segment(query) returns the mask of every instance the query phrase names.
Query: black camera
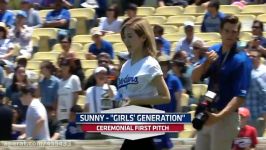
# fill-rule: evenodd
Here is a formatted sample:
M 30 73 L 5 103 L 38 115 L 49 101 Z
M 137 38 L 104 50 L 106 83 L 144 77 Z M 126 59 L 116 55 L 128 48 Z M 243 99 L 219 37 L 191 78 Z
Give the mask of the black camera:
M 205 95 L 204 100 L 199 103 L 196 109 L 195 116 L 196 117 L 192 120 L 192 124 L 193 126 L 196 130 L 200 130 L 204 127 L 203 126 L 208 119 L 209 115 L 208 117 L 207 111 L 210 111 L 211 109 L 211 104 L 216 95 L 217 94 L 211 91 L 207 91 L 207 93 Z

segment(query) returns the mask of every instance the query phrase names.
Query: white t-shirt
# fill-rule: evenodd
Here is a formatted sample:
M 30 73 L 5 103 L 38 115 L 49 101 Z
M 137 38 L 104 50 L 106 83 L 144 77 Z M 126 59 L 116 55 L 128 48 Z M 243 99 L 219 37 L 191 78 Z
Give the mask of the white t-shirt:
M 135 63 L 135 64 L 131 65 L 131 59 L 125 62 L 125 63 L 122 67 L 119 78 L 118 79 L 118 84 L 117 82 L 119 94 L 122 98 L 130 97 L 139 98 L 144 98 L 158 95 L 158 93 L 156 87 L 152 86 L 151 83 L 155 76 L 162 75 L 163 75 L 161 68 L 159 64 L 156 59 L 150 56 L 148 56 L 144 58 Z
M 111 31 L 116 33 L 120 32 L 121 28 L 122 20 L 118 19 L 117 19 L 110 23 L 108 23 L 107 17 L 102 17 L 101 19 L 100 17 L 99 29 L 102 30 L 107 31 Z
M 59 83 L 58 96 L 58 101 L 57 116 L 58 120 L 70 119 L 69 118 L 69 116 L 70 110 L 73 105 L 73 102 L 74 94 L 72 93 L 76 92 L 81 91 L 81 87 L 80 80 L 77 75 L 72 75 L 66 80 L 61 79 Z
M 50 135 L 49 131 L 48 122 L 47 112 L 45 108 L 42 103 L 41 103 L 39 99 L 33 99 L 31 103 L 28 107 L 26 115 L 26 133 L 27 137 L 31 137 L 34 139 L 43 140 L 48 140 L 50 139 Z M 44 124 L 40 130 L 40 132 L 35 136 L 37 137 L 32 137 L 33 132 L 35 128 L 36 124 L 36 121 L 41 117 L 43 117 L 45 121 L 44 120 Z
M 102 101 L 100 101 L 104 98 L 108 91 L 108 85 L 106 84 L 102 86 L 93 86 L 88 88 L 86 92 L 86 104 L 90 105 L 89 106 L 89 112 L 92 113 L 100 113 L 102 109 Z M 116 87 L 112 85 L 110 85 L 111 90 L 112 90 L 114 95 L 116 95 L 117 91 Z M 115 97 L 113 97 L 109 99 L 113 99 Z

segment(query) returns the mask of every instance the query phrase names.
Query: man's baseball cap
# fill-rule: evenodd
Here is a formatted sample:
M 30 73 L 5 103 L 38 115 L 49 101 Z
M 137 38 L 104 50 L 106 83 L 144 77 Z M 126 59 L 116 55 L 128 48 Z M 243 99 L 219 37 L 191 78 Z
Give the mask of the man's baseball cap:
M 98 67 L 94 70 L 94 74 L 96 74 L 102 72 L 107 72 L 107 69 L 104 67 L 100 67 L 102 66 Z
M 102 34 L 103 33 L 99 30 L 93 30 L 92 32 L 92 36 L 98 35 L 101 36 Z
M 250 117 L 250 113 L 249 109 L 244 107 L 240 107 L 238 110 L 239 115 L 246 118 L 249 117 Z
M 23 16 L 21 17 L 27 18 L 27 15 L 25 11 L 19 11 L 16 16 L 18 17 L 19 16 Z
M 184 25 L 185 29 L 187 27 L 194 27 L 194 23 L 191 21 L 186 21 L 185 23 L 184 21 Z

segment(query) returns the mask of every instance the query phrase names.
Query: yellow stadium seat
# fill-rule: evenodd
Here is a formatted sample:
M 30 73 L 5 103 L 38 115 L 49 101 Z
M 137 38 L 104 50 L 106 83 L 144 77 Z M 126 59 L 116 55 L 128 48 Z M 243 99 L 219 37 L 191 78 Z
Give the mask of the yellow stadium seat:
M 207 91 L 208 85 L 204 84 L 192 84 L 192 92 L 195 99 L 199 100 L 200 97 L 204 95 L 205 95 L 205 94 Z
M 108 34 L 104 36 L 103 35 L 103 39 L 109 42 L 114 43 L 122 42 L 121 35 L 119 34 Z
M 92 43 L 88 43 L 83 46 L 83 50 L 84 52 L 88 52 L 89 48 Z
M 202 15 L 201 15 L 197 17 L 195 21 L 195 24 L 201 25 L 203 21 L 204 16 Z
M 165 16 L 148 16 L 143 18 L 147 19 L 145 20 L 149 20 L 147 21 L 152 25 L 156 24 L 160 25 L 165 23 L 167 19 Z
M 87 78 L 91 76 L 92 74 L 93 76 L 94 70 L 95 69 L 88 69 L 85 71 L 85 75 Z
M 98 67 L 98 63 L 97 60 L 81 60 L 83 70 L 84 69 L 96 69 L 94 68 Z
M 182 25 L 185 23 L 183 22 L 189 21 L 194 22 L 196 18 L 194 17 L 196 16 L 171 16 L 169 17 L 168 18 L 166 24 Z
M 154 14 L 155 10 L 155 8 L 153 7 L 138 7 L 137 10 L 137 16 L 150 16 Z
M 258 15 L 256 19 L 265 23 L 266 23 L 266 14 L 260 14 L 262 15 Z
M 74 52 L 78 51 L 81 51 L 83 49 L 83 45 L 79 43 L 72 43 L 71 46 L 71 50 L 76 51 Z M 62 48 L 60 44 L 58 43 L 59 44 L 55 44 L 52 49 L 52 50 L 56 52 L 56 51 L 61 52 L 62 50 Z
M 35 47 L 39 47 L 39 45 L 40 37 L 34 37 L 34 35 L 31 39 L 32 43 L 32 46 Z
M 58 52 L 38 52 L 33 55 L 33 60 L 41 60 L 39 61 L 44 60 L 56 61 L 58 57 L 59 53 L 60 52 L 56 53 Z
M 73 37 L 72 40 L 73 43 L 79 43 L 83 44 L 92 43 L 93 42 L 91 38 L 91 35 L 77 35 Z
M 266 5 L 247 5 L 242 9 L 241 14 L 250 14 L 257 15 L 261 14 L 266 13 Z
M 114 43 L 113 46 L 114 51 L 117 52 L 127 52 L 127 48 L 125 44 L 123 43 Z
M 263 32 L 263 36 L 266 37 L 266 32 Z
M 95 10 L 91 8 L 79 8 L 75 9 L 70 9 L 70 11 L 71 17 L 76 18 L 77 18 L 77 26 L 76 30 L 77 28 L 76 34 L 86 34 L 88 30 L 87 25 L 88 27 L 87 21 L 92 20 L 94 18 L 95 14 Z
M 203 6 L 199 6 L 192 5 L 188 6 L 184 9 L 184 14 L 187 15 L 191 15 L 196 16 L 203 15 L 205 12 L 205 8 Z
M 172 42 L 171 47 L 171 53 L 173 56 L 176 52 L 176 48 L 178 41 L 174 42 Z M 179 39 L 178 38 L 178 40 L 179 40 Z
M 40 18 L 46 18 L 47 14 L 51 11 L 52 11 L 52 9 L 48 9 L 46 10 L 40 10 L 39 13 Z
M 241 11 L 239 7 L 234 5 L 220 5 L 220 11 L 226 14 L 239 14 L 240 12 Z
M 160 7 L 156 8 L 155 14 L 154 15 L 164 16 L 168 16 L 179 15 L 183 14 L 183 10 L 184 11 L 182 7 L 178 6 L 162 6 L 164 7 Z
M 240 41 L 248 41 L 252 40 L 252 34 L 249 32 L 240 32 L 240 36 L 239 37 Z
M 39 43 L 39 51 L 50 51 L 51 47 L 51 46 L 55 44 L 57 39 L 57 35 L 58 29 L 56 28 L 37 28 L 33 30 L 32 38 L 33 37 L 38 37 L 40 38 Z
M 179 29 L 177 26 L 173 25 L 161 25 L 164 29 L 164 34 L 172 34 L 170 33 L 174 34 L 172 33 L 178 33 Z
M 76 34 L 77 23 L 77 19 L 75 18 L 71 18 L 70 21 L 69 25 L 70 35 L 72 35 L 72 36 Z
M 195 134 L 195 130 L 185 130 L 178 133 L 179 138 L 193 138 Z M 183 144 L 183 146 L 184 146 L 184 145 Z
M 42 61 L 38 61 L 30 60 L 27 62 L 27 64 L 26 68 L 30 70 L 39 70 L 40 69 L 40 65 Z
M 83 52 L 77 52 L 75 53 L 76 57 L 77 58 L 81 60 L 85 60 L 86 58 L 85 57 L 85 53 Z
M 200 33 L 201 31 L 201 25 L 194 25 L 194 32 L 196 33 Z M 184 30 L 184 26 L 183 25 L 179 27 L 179 33 L 184 33 L 185 31 Z
M 171 42 L 175 42 L 180 40 L 181 38 L 185 37 L 185 34 L 179 33 L 181 34 L 165 34 L 162 36 L 166 39 Z
M 181 107 L 184 106 L 188 106 L 189 102 L 189 95 L 188 94 L 182 93 L 181 97 L 181 101 L 180 105 Z
M 215 32 L 208 32 L 206 33 L 196 33 L 195 36 L 205 41 L 207 41 L 220 40 L 221 38 L 220 34 Z
M 77 103 L 77 105 L 80 105 L 83 109 L 86 103 L 86 96 L 82 95 L 79 95 Z
M 256 16 L 254 15 L 236 15 L 239 19 L 241 23 L 241 31 L 250 31 L 253 29 L 251 28 L 254 20 L 255 20 Z

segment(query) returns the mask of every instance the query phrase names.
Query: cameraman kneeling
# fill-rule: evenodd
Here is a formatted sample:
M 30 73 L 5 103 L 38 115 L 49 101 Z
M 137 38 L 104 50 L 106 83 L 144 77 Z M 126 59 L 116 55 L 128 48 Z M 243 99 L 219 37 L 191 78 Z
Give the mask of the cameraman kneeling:
M 249 86 L 251 70 L 251 62 L 245 52 L 238 47 L 237 43 L 241 26 L 239 19 L 235 16 L 229 16 L 231 15 L 225 17 L 221 24 L 221 30 L 220 28 L 222 43 L 211 47 L 210 51 L 206 52 L 206 61 L 194 69 L 192 76 L 192 80 L 196 82 L 204 78 L 209 77 L 210 81 L 207 89 L 216 93 L 216 96 L 211 104 L 209 113 L 207 111 L 208 118 L 203 127 L 197 134 L 196 146 L 196 150 L 231 150 L 232 143 L 233 139 L 237 136 L 238 132 L 239 120 L 237 110 L 244 102 L 247 92 Z

